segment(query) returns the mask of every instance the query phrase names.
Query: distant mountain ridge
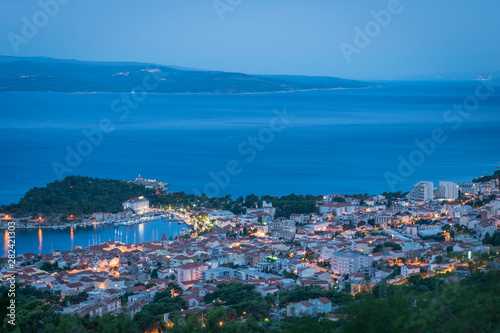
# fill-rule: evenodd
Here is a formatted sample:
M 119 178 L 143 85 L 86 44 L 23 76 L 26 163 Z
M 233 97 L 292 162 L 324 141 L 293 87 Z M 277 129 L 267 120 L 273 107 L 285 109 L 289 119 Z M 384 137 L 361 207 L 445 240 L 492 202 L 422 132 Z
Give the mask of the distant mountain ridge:
M 146 75 L 152 75 L 160 84 L 151 92 L 162 93 L 250 93 L 281 92 L 307 90 L 345 88 L 364 88 L 372 86 L 366 82 L 330 77 L 301 76 L 289 75 L 250 75 L 242 73 L 200 70 L 176 66 L 167 66 L 135 62 L 98 62 L 56 59 L 43 57 L 22 57 L 0 56 L 0 91 L 66 92 L 70 93 L 83 92 L 130 92 L 134 87 L 141 86 Z

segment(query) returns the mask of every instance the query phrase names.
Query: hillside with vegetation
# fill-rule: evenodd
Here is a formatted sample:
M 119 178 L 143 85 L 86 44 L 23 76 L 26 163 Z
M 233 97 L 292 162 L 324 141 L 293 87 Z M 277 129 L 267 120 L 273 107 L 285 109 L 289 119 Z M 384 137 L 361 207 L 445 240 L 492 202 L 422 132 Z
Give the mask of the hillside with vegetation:
M 322 314 L 314 316 L 282 317 L 280 321 L 271 316 L 271 310 L 277 306 L 275 295 L 260 296 L 253 285 L 243 284 L 220 284 L 215 292 L 206 296 L 204 301 L 213 304 L 211 308 L 204 311 L 204 328 L 202 324 L 200 313 L 191 313 L 181 317 L 180 310 L 188 308 L 186 302 L 178 296 L 172 296 L 171 289 L 181 290 L 171 283 L 166 290 L 155 295 L 154 302 L 146 306 L 134 316 L 106 314 L 102 317 L 93 317 L 62 314 L 60 310 L 66 305 L 60 296 L 60 291 L 38 291 L 33 286 L 18 287 L 16 308 L 17 320 L 15 327 L 7 323 L 8 288 L 0 286 L 0 317 L 2 321 L 0 332 L 135 332 L 236 332 L 336 332 L 340 333 L 361 332 L 384 332 L 388 333 L 411 332 L 499 332 L 500 316 L 497 309 L 500 304 L 499 282 L 500 271 L 480 272 L 474 270 L 470 276 L 457 283 L 447 279 L 444 273 L 428 279 L 418 275 L 409 278 L 408 284 L 387 286 L 382 291 L 377 285 L 372 293 L 360 293 L 354 297 L 343 291 L 327 290 L 317 287 L 299 287 L 290 291 L 280 291 L 280 308 L 284 308 L 288 302 L 296 302 L 318 297 L 326 297 L 338 306 L 336 312 L 344 317 L 338 321 L 331 321 Z M 167 326 L 163 319 L 163 313 L 170 313 L 171 324 Z
M 16 217 L 38 215 L 48 216 L 61 215 L 70 215 L 79 216 L 85 214 L 91 214 L 95 212 L 107 212 L 116 213 L 123 210 L 122 206 L 122 202 L 128 199 L 139 196 L 150 196 L 155 195 L 153 191 L 142 186 L 118 180 L 93 178 L 80 176 L 69 176 L 61 180 L 58 180 L 48 184 L 44 187 L 35 187 L 29 190 L 25 195 L 18 203 L 7 205 L 0 207 L 0 212 L 11 214 Z
M 474 183 L 485 182 L 495 179 L 500 179 L 500 170 L 495 170 L 497 171 L 494 171 L 493 175 L 488 175 L 473 179 L 473 181 Z
M 145 196 L 153 207 L 160 207 L 183 208 L 190 211 L 196 207 L 202 207 L 220 210 L 229 210 L 236 214 L 240 214 L 250 207 L 261 206 L 263 201 L 272 202 L 276 210 L 276 217 L 288 217 L 294 213 L 308 213 L 316 211 L 316 201 L 320 200 L 323 196 L 307 195 L 298 195 L 292 194 L 279 197 L 266 195 L 261 197 L 251 194 L 245 197 L 240 196 L 234 199 L 230 195 L 219 197 L 209 197 L 204 194 L 200 195 L 188 194 L 184 192 L 158 193 L 154 190 L 135 184 L 119 180 L 94 178 L 81 176 L 69 176 L 61 180 L 58 180 L 48 184 L 44 187 L 35 187 L 29 190 L 19 202 L 0 207 L 0 213 L 6 213 L 15 217 L 38 216 L 59 216 L 63 221 L 65 217 L 72 215 L 76 218 L 97 212 L 105 212 L 116 213 L 123 210 L 122 202 L 134 197 Z
M 209 197 L 204 194 L 200 195 L 191 194 L 187 194 L 183 192 L 175 192 L 162 196 L 152 197 L 149 201 L 158 206 L 167 206 L 189 209 L 193 209 L 193 207 L 200 207 L 209 208 L 217 210 L 228 210 L 236 214 L 244 213 L 247 208 L 256 207 L 261 207 L 263 201 L 271 202 L 276 209 L 275 217 L 288 217 L 292 214 L 309 213 L 316 211 L 316 201 L 321 200 L 324 196 L 310 195 L 299 195 L 293 194 L 285 195 L 280 197 L 276 196 L 264 195 L 260 197 L 254 194 L 247 195 L 246 197 L 240 196 L 234 199 L 229 195 L 221 197 Z

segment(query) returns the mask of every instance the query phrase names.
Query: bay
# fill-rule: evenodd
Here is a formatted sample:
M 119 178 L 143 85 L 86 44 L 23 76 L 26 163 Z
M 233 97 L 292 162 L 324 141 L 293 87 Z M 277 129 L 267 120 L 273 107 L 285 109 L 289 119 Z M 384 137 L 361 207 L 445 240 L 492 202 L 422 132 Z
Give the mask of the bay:
M 127 244 L 154 241 L 160 241 L 164 231 L 168 239 L 177 237 L 182 229 L 188 227 L 184 224 L 176 221 L 162 220 L 154 220 L 148 222 L 126 226 L 102 225 L 91 225 L 81 226 L 62 229 L 51 229 L 47 228 L 33 229 L 16 229 L 15 234 L 15 247 L 16 255 L 24 253 L 33 253 L 38 255 L 44 253 L 51 253 L 56 250 L 63 251 L 73 250 L 78 246 L 85 248 L 91 245 L 96 245 L 108 241 L 120 241 Z M 6 257 L 8 253 L 8 230 L 3 230 L 4 236 L 1 242 L 3 251 L 2 256 Z

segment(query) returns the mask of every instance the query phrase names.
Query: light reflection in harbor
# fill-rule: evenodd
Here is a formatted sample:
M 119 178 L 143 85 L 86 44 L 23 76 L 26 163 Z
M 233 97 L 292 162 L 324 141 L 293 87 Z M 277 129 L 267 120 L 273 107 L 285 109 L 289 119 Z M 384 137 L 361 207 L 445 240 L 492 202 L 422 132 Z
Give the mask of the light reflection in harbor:
M 38 250 L 38 254 L 41 254 L 42 253 L 43 243 L 43 239 L 42 230 L 43 229 L 39 228 L 38 233 L 39 245 Z
M 144 240 L 144 224 L 139 224 L 138 227 L 139 238 L 139 242 L 143 242 Z
M 169 220 L 156 220 L 145 223 L 129 225 L 130 226 L 100 225 L 96 225 L 92 228 L 87 228 L 80 226 L 63 229 L 42 228 L 34 229 L 16 229 L 16 255 L 23 253 L 50 253 L 54 250 L 68 251 L 78 246 L 85 248 L 91 245 L 115 239 L 115 231 L 120 233 L 120 238 L 122 242 L 127 241 L 131 243 L 137 243 L 149 241 L 152 233 L 161 237 L 162 233 L 166 232 L 167 238 L 179 236 L 181 229 L 186 228 L 185 224 Z M 8 255 L 8 231 L 6 231 L 3 241 L 4 257 Z

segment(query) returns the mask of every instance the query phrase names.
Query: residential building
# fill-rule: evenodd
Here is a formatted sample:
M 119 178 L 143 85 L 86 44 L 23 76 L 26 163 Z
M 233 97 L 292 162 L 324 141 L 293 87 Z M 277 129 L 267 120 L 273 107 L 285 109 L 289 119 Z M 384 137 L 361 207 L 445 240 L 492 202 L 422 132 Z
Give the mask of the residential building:
M 454 183 L 450 181 L 439 181 L 439 186 L 435 189 L 433 194 L 435 199 L 440 199 L 453 200 L 457 198 L 458 198 L 459 187 L 458 184 Z
M 408 277 L 411 275 L 420 273 L 420 266 L 416 265 L 405 265 L 401 267 L 401 275 Z
M 360 254 L 353 252 L 337 252 L 332 255 L 331 260 L 331 267 L 334 274 L 344 275 L 345 274 L 357 273 L 367 267 L 371 266 L 373 261 L 373 257 Z
M 209 266 L 201 262 L 192 262 L 190 263 L 183 264 L 177 267 L 176 280 L 179 282 L 197 280 L 202 278 L 202 271 L 207 270 Z
M 287 311 L 287 316 L 313 315 L 314 313 L 314 305 L 307 301 L 301 301 L 303 302 L 292 303 L 288 304 L 286 309 Z
M 459 190 L 463 196 L 476 196 L 478 193 L 478 188 L 476 183 L 468 182 L 463 182 L 458 184 L 459 186 Z
M 413 189 L 406 197 L 410 200 L 414 200 L 429 201 L 433 200 L 433 182 L 423 181 L 421 181 L 415 185 Z

